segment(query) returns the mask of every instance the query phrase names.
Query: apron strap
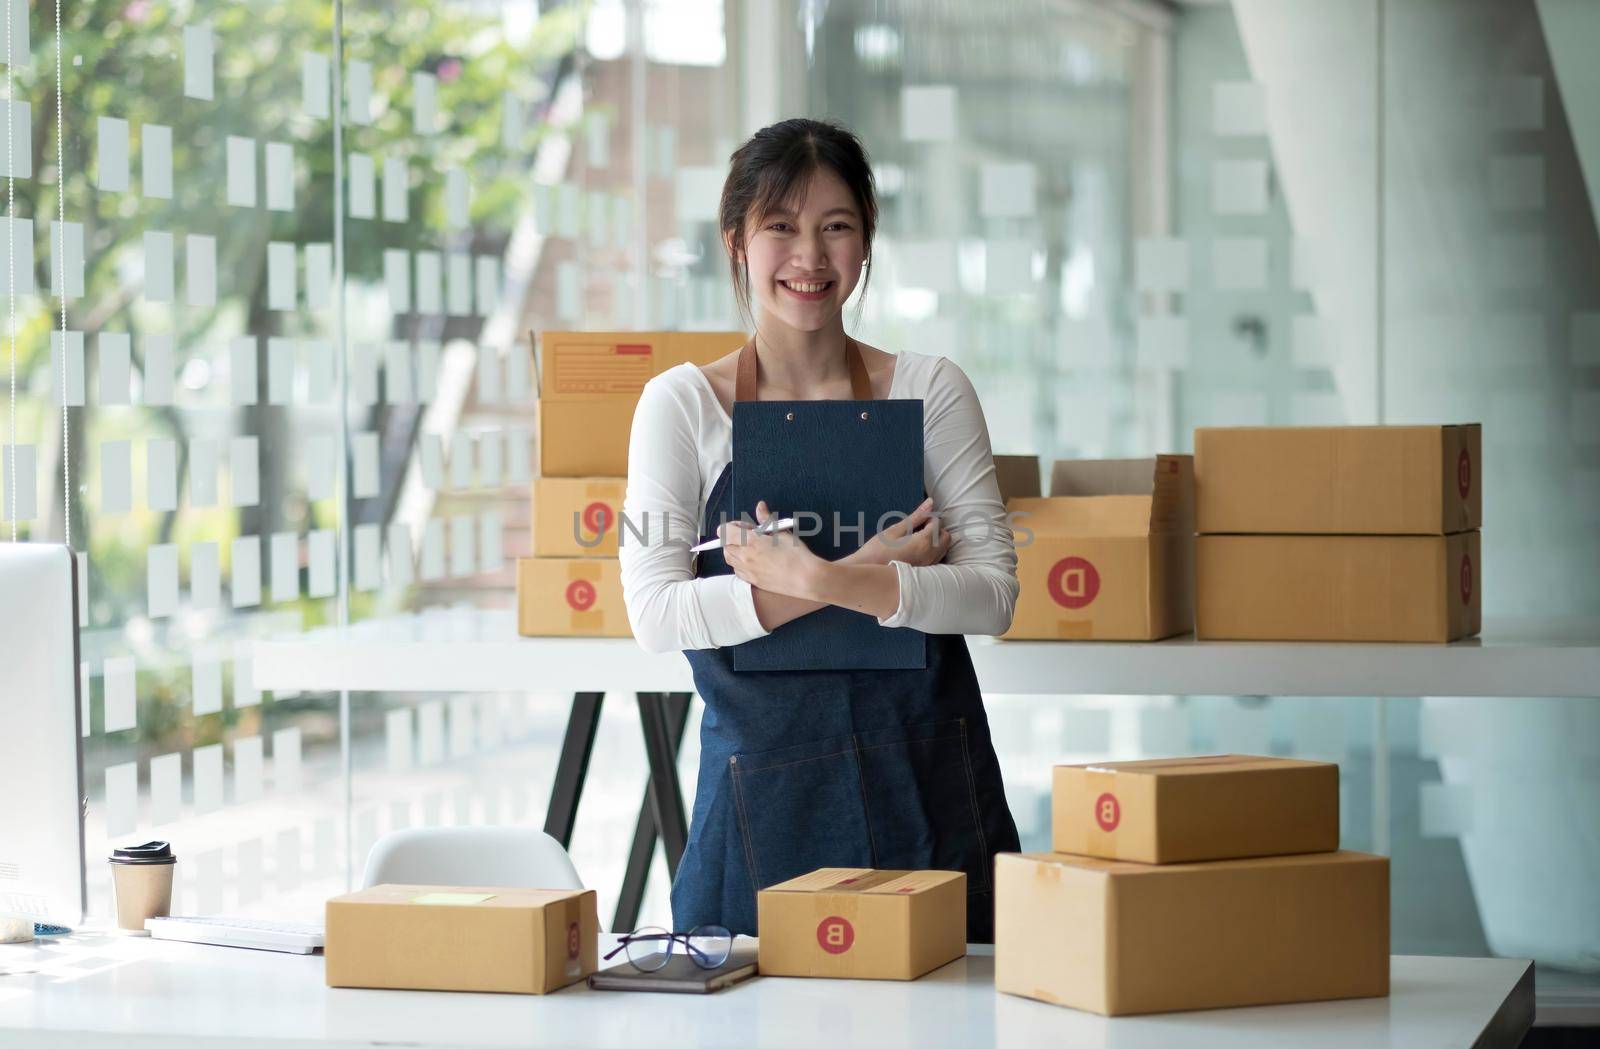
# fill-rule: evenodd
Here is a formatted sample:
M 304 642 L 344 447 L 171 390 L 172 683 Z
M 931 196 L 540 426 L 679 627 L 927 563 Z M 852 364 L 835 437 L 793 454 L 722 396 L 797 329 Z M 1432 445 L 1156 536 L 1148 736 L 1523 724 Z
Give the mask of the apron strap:
M 737 363 L 735 401 L 757 401 L 757 357 L 754 337 L 742 349 Z M 858 345 L 855 340 L 846 336 L 846 357 L 851 379 L 852 398 L 856 400 L 873 400 L 870 378 Z

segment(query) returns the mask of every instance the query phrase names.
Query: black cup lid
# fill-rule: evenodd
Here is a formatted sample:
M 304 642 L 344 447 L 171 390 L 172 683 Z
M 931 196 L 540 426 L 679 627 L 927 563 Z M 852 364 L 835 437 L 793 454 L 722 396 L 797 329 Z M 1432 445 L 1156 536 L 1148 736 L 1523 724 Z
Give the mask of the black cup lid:
M 168 841 L 151 841 L 144 844 L 114 849 L 110 862 L 137 864 L 166 864 L 176 862 Z

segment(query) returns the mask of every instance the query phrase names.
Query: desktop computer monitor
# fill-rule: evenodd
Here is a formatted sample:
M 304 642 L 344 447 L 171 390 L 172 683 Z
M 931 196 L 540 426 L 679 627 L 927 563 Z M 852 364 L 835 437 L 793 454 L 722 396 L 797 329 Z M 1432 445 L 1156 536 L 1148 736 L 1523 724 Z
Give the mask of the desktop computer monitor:
M 0 913 L 33 917 L 35 922 L 71 926 L 82 922 L 86 908 L 83 817 L 84 805 L 80 719 L 76 560 L 70 548 L 57 544 L 0 542 Z

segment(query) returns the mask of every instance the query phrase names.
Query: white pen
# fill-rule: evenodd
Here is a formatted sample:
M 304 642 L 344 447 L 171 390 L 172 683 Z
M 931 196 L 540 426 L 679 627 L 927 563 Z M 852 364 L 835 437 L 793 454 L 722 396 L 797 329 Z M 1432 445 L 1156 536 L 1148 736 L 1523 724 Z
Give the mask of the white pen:
M 755 534 L 769 535 L 778 532 L 792 530 L 796 525 L 796 520 L 792 518 L 784 518 L 774 522 L 770 522 L 754 527 Z M 690 552 L 693 553 L 722 548 L 725 544 L 720 537 L 691 547 Z

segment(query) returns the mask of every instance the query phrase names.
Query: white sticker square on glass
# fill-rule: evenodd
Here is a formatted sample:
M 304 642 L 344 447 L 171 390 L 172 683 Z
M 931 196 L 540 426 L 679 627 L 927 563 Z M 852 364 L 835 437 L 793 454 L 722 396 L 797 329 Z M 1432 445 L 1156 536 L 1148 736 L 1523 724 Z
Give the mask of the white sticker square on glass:
M 331 304 L 331 290 L 333 282 L 332 245 L 326 242 L 304 244 L 304 255 L 306 298 L 306 308 L 313 310 L 328 309 Z
M 273 775 L 275 791 L 293 794 L 301 789 L 301 730 L 295 726 L 274 731 L 272 738 Z
M 80 407 L 85 404 L 85 379 L 84 334 L 77 331 L 51 331 L 50 338 L 53 404 Z
M 606 246 L 609 239 L 609 196 L 602 191 L 590 191 L 586 194 L 584 208 L 590 246 L 598 249 Z
M 403 587 L 410 585 L 414 576 L 413 568 L 415 556 L 409 527 L 403 523 L 390 524 L 387 530 L 387 546 L 389 581 L 392 586 Z
M 9 65 L 16 68 L 25 68 L 31 65 L 31 51 L 28 12 L 29 0 L 9 0 L 11 9 L 9 51 L 3 60 Z
M 523 402 L 528 398 L 531 390 L 531 366 L 529 350 L 520 344 L 515 344 L 507 352 L 505 370 L 506 374 L 505 387 L 507 399 L 513 403 Z
M 503 542 L 504 526 L 502 515 L 497 511 L 486 511 L 479 518 L 480 571 L 487 572 L 498 571 L 504 564 Z
M 417 359 L 416 386 L 418 403 L 429 404 L 437 393 L 440 352 L 440 345 L 437 341 L 419 340 L 417 347 Z
M 415 385 L 413 380 L 411 352 L 408 342 L 391 341 L 385 344 L 384 363 L 385 398 L 388 404 L 398 405 L 415 403 Z
M 245 804 L 260 800 L 262 793 L 263 771 L 263 740 L 257 735 L 238 738 L 234 741 L 234 766 L 235 786 L 234 803 Z
M 143 235 L 144 257 L 144 299 L 153 302 L 172 302 L 174 298 L 175 269 L 174 264 L 174 238 L 172 233 L 167 231 L 146 231 Z
M 1303 315 L 1292 318 L 1291 329 L 1292 357 L 1295 367 L 1332 369 L 1335 361 L 1327 335 L 1325 322 L 1313 315 Z
M 1140 317 L 1137 324 L 1137 366 L 1144 370 L 1177 369 L 1188 367 L 1188 324 L 1186 319 L 1179 317 Z
M 154 124 L 144 124 L 141 131 L 142 194 L 148 198 L 171 199 L 173 194 L 172 171 L 172 131 L 169 126 Z
M 477 563 L 475 543 L 476 535 L 476 521 L 469 515 L 458 515 L 451 518 L 451 531 L 450 544 L 451 548 L 450 573 L 453 578 L 467 578 L 477 571 Z
M 181 752 L 153 756 L 149 763 L 150 791 L 150 821 L 152 825 L 159 826 L 175 822 L 178 818 L 181 804 L 182 758 Z
M 31 521 L 37 517 L 37 447 L 31 445 L 0 445 L 0 472 L 6 481 L 0 488 L 0 493 L 3 497 L 4 519 L 15 521 Z
M 147 614 L 153 618 L 171 616 L 176 612 L 179 592 L 177 547 L 173 544 L 156 544 L 147 548 Z
M 1212 245 L 1212 275 L 1215 288 L 1221 291 L 1256 291 L 1265 289 L 1268 277 L 1268 242 L 1262 238 L 1217 238 Z
M 445 171 L 446 185 L 446 228 L 463 229 L 469 225 L 470 185 L 467 172 L 460 168 L 452 168 Z
M 913 240 L 901 242 L 894 252 L 900 284 L 905 287 L 924 289 L 937 292 L 953 292 L 958 290 L 958 268 L 955 242 L 948 240 Z
M 236 507 L 255 506 L 259 504 L 259 440 L 255 435 L 230 438 L 231 504 Z
M 260 901 L 264 862 L 264 842 L 260 839 L 249 839 L 238 843 L 235 852 L 235 871 L 234 884 L 236 905 L 242 909 Z M 260 789 L 258 784 L 254 797 L 259 798 Z
M 499 353 L 496 347 L 480 346 L 477 350 L 477 395 L 480 402 L 487 404 L 497 404 L 503 402 L 502 372 Z
M 99 445 L 100 513 L 119 514 L 131 511 L 131 442 L 122 440 L 103 442 Z
M 290 242 L 269 242 L 267 246 L 268 294 L 268 309 L 290 311 L 296 308 L 297 292 L 297 270 L 295 248 Z
M 351 218 L 364 219 L 373 219 L 375 212 L 375 171 L 374 162 L 371 156 L 359 153 L 351 153 L 348 158 L 349 170 L 348 176 L 349 212 Z
M 512 426 L 506 430 L 507 448 L 507 480 L 512 483 L 527 483 L 531 476 L 531 432 L 529 428 L 520 426 Z
M 987 217 L 1026 217 L 1036 213 L 1036 170 L 1034 165 L 1025 163 L 984 164 L 981 171 L 980 213 Z
M 191 603 L 194 608 L 209 609 L 220 607 L 220 569 L 218 544 L 214 542 L 197 542 L 190 545 L 190 575 Z
M 282 406 L 291 404 L 293 399 L 296 352 L 296 342 L 292 339 L 274 336 L 267 339 L 267 365 L 268 369 L 267 404 Z
M 127 121 L 119 118 L 100 116 L 97 120 L 97 188 L 104 191 L 123 192 L 129 189 L 129 125 Z
M 678 219 L 685 223 L 708 221 L 716 221 L 721 189 L 726 173 L 722 168 L 708 167 L 683 167 L 677 171 L 676 202 Z M 560 211 L 563 201 L 557 201 L 557 223 L 561 221 Z
M 1522 211 L 1541 210 L 1545 205 L 1545 166 L 1543 157 L 1538 155 L 1506 155 L 1490 157 L 1489 162 L 1489 196 L 1491 207 L 1500 211 Z
M 566 261 L 556 264 L 557 316 L 563 320 L 573 322 L 581 321 L 583 310 L 583 288 L 581 271 L 577 263 Z
M 479 483 L 486 487 L 502 484 L 502 461 L 504 442 L 502 432 L 495 429 L 480 431 L 477 441 L 479 450 Z
M 270 544 L 270 560 L 271 598 L 275 603 L 299 599 L 299 544 L 297 534 L 292 532 L 272 533 Z
M 191 306 L 208 307 L 216 304 L 216 239 L 210 235 L 188 234 L 186 238 L 186 303 Z
M 421 314 L 438 315 L 442 313 L 442 260 L 439 252 L 427 251 L 418 251 L 416 255 L 416 311 Z
M 953 141 L 957 133 L 957 89 L 947 85 L 904 86 L 901 93 L 901 109 L 902 137 L 908 142 L 938 142 Z
M 591 169 L 604 169 L 609 166 L 610 152 L 610 124 L 605 114 L 600 112 L 592 112 L 585 115 L 583 132 L 586 145 L 586 166 Z
M 1572 314 L 1569 331 L 1571 364 L 1578 367 L 1600 365 L 1600 312 L 1578 312 Z
M 261 691 L 255 687 L 253 674 L 254 642 L 249 640 L 235 643 L 232 654 L 233 678 L 233 707 L 240 708 L 260 705 Z
M 183 32 L 184 62 L 184 82 L 183 93 L 187 97 L 210 101 L 213 97 L 214 59 L 214 41 L 211 27 L 207 24 L 185 26 Z
M 34 293 L 34 228 L 32 219 L 14 219 L 0 218 L 0 238 L 5 238 L 11 245 L 11 269 L 7 277 L 7 285 L 0 287 L 0 297 L 9 294 L 13 285 L 16 295 L 28 295 Z
M 134 761 L 108 766 L 104 772 L 105 800 L 104 806 L 105 822 L 105 833 L 108 837 L 124 835 L 133 831 L 137 825 L 137 776 L 138 762 Z
M 142 337 L 143 362 L 140 374 L 141 384 L 141 402 L 146 405 L 157 406 L 170 406 L 173 402 L 173 383 L 174 375 L 173 352 L 173 337 L 169 334 L 153 334 Z
M 677 138 L 676 129 L 669 125 L 663 125 L 656 128 L 653 138 L 654 150 L 654 175 L 659 178 L 669 178 L 676 166 L 676 152 Z
M 209 438 L 195 438 L 189 444 L 189 502 L 192 507 L 212 507 L 218 504 L 218 480 L 220 469 L 220 446 L 218 440 Z
M 253 607 L 261 602 L 261 552 L 260 537 L 251 535 L 233 539 L 231 547 L 230 590 L 232 603 L 234 608 Z
M 1324 426 L 1339 426 L 1347 423 L 1341 399 L 1337 394 L 1327 393 L 1295 393 L 1290 398 L 1291 419 L 1295 425 Z
M 1305 238 L 1295 238 L 1291 244 L 1291 283 L 1294 289 L 1311 291 L 1315 289 L 1319 280 L 1319 250 L 1315 243 Z
M 216 648 L 206 647 L 195 650 L 192 668 L 192 706 L 194 715 L 203 715 L 217 712 L 222 709 L 222 660 L 220 652 Z
M 407 707 L 388 711 L 385 716 L 385 736 L 386 768 L 392 772 L 403 772 L 411 769 L 414 749 L 413 738 L 413 711 Z
M 306 497 L 313 501 L 330 498 L 334 495 L 335 481 L 335 444 L 332 434 L 314 434 L 306 437 L 306 466 L 307 480 Z
M 424 527 L 419 577 L 424 581 L 431 582 L 443 579 L 445 572 L 445 526 L 442 520 L 435 518 L 427 520 Z
M 120 731 L 136 727 L 136 663 L 132 657 L 108 657 L 104 663 L 104 731 L 108 733 Z
M 471 434 L 456 430 L 450 436 L 450 479 L 451 487 L 458 490 L 472 487 L 474 438 Z
M 267 142 L 265 148 L 266 207 L 271 210 L 288 212 L 294 210 L 294 192 L 295 184 L 293 148 L 289 143 Z
M 333 597 L 335 589 L 335 538 L 332 530 L 323 529 L 310 531 L 307 538 L 308 566 L 308 596 L 315 598 Z
M 1537 130 L 1544 128 L 1544 79 L 1536 76 L 1508 76 L 1495 78 L 1490 83 L 1490 130 L 1508 131 Z
M 381 584 L 381 526 L 375 523 L 358 525 L 352 530 L 353 540 L 354 588 L 359 591 L 368 592 L 377 590 Z
M 412 77 L 414 133 L 421 135 L 434 135 L 439 129 L 439 125 L 436 105 L 437 79 L 433 74 L 423 73 L 414 73 Z
M 390 222 L 404 222 L 408 220 L 409 172 L 407 164 L 403 158 L 392 156 L 384 158 L 382 176 L 383 220 Z
M 157 438 L 146 441 L 147 508 L 153 511 L 173 511 L 177 506 L 176 441 L 168 438 Z
M 584 201 L 583 194 L 579 186 L 569 182 L 560 184 L 555 188 L 556 234 L 568 238 L 576 238 L 581 235 Z M 688 220 L 680 210 L 680 219 Z
M 1214 161 L 1212 165 L 1212 210 L 1219 215 L 1248 215 L 1261 214 L 1266 210 L 1268 197 L 1268 162 L 1260 159 L 1232 159 Z
M 422 480 L 425 487 L 436 491 L 443 487 L 443 459 L 441 435 L 434 433 L 423 433 L 419 440 L 419 462 Z
M 369 343 L 357 342 L 350 347 L 349 360 L 349 385 L 351 402 L 360 407 L 369 407 L 377 403 L 378 389 L 378 348 Z
M 1032 241 L 1019 239 L 1001 239 L 987 242 L 985 249 L 985 291 L 990 294 L 1008 294 L 1030 292 L 1036 288 L 1033 269 L 1036 246 Z
M 514 151 L 520 148 L 526 130 L 525 109 L 522 99 L 509 92 L 502 95 L 501 132 L 501 145 L 504 150 Z
M 302 55 L 302 111 L 308 116 L 324 120 L 330 116 L 331 74 L 331 65 L 328 55 L 316 52 L 307 52 Z
M 331 400 L 334 382 L 334 358 L 331 344 L 324 340 L 305 340 L 302 344 L 305 350 L 307 366 L 307 399 L 312 404 L 325 404 Z
M 233 206 L 254 207 L 257 201 L 256 182 L 256 140 L 250 137 L 228 136 L 226 140 L 226 175 L 227 203 Z
M 361 61 L 351 60 L 346 64 L 345 81 L 347 116 L 351 124 L 366 125 L 372 122 L 371 100 L 372 82 L 372 68 L 370 63 Z
M 1251 81 L 1220 81 L 1212 83 L 1212 132 L 1219 136 L 1257 136 L 1266 134 L 1265 96 L 1261 85 Z
M 465 253 L 448 253 L 446 257 L 447 265 L 447 308 L 450 316 L 470 316 L 472 312 L 471 271 L 471 256 Z
M 420 704 L 417 709 L 418 737 L 418 759 L 420 764 L 424 766 L 436 764 L 444 759 L 444 703 L 439 700 L 430 700 Z
M 619 249 L 629 248 L 632 228 L 633 202 L 629 197 L 618 195 L 610 199 L 611 211 L 612 245 Z
M 500 259 L 495 256 L 476 256 L 475 261 L 475 285 L 477 314 L 482 317 L 488 317 L 494 310 L 498 304 L 500 280 Z
M 84 273 L 85 265 L 84 242 L 84 224 L 77 222 L 62 223 L 51 221 L 51 277 L 50 288 L 52 294 L 70 299 L 81 297 L 84 293 Z M 63 294 L 62 281 L 64 275 L 66 288 Z M 63 229 L 65 233 L 65 242 L 63 246 Z
M 257 361 L 257 337 L 248 335 L 233 338 L 230 342 L 230 362 L 229 383 L 232 404 L 242 406 L 254 405 L 258 402 L 259 392 Z
M 1170 237 L 1147 237 L 1138 239 L 1136 246 L 1136 284 L 1139 291 L 1156 292 L 1184 291 L 1188 286 L 1189 274 L 1189 248 L 1185 239 Z
M 383 266 L 390 311 L 396 314 L 408 313 L 411 309 L 410 296 L 410 256 L 406 251 L 398 249 L 385 249 L 383 253 Z

